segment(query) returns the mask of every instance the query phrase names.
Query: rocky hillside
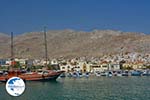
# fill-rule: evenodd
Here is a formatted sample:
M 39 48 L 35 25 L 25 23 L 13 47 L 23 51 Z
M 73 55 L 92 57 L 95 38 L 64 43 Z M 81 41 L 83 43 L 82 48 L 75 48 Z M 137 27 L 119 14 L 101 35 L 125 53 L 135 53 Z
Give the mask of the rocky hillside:
M 139 33 L 134 33 L 117 31 L 109 30 L 95 30 L 91 32 L 87 32 L 68 30 L 63 30 L 59 31 L 48 31 L 47 33 L 48 53 L 49 58 L 60 57 L 62 56 L 67 57 L 76 57 L 85 56 L 92 57 L 92 56 L 96 57 L 101 56 L 105 54 L 115 54 L 123 52 L 135 52 L 146 53 L 150 53 L 150 35 L 147 35 Z M 17 57 L 21 57 L 26 58 L 24 57 L 33 58 L 43 58 L 44 56 L 44 37 L 43 32 L 32 32 L 30 33 L 25 33 L 21 35 L 14 37 L 14 46 L 15 50 L 14 50 L 16 58 Z M 10 37 L 6 35 L 2 34 L 0 34 L 0 58 L 9 57 L 10 57 Z

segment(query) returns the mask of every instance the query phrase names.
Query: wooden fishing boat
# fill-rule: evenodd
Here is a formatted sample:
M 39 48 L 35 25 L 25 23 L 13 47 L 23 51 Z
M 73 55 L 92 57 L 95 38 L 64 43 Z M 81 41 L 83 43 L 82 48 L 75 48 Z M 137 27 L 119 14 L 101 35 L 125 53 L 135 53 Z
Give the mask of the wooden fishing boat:
M 19 77 L 23 79 L 25 81 L 43 81 L 52 80 L 56 80 L 58 76 L 59 76 L 63 73 L 65 72 L 63 71 L 58 71 L 50 70 L 46 70 L 47 68 L 47 58 L 48 60 L 47 53 L 47 46 L 46 35 L 46 31 L 44 31 L 45 47 L 45 54 L 46 60 L 45 71 L 44 69 L 40 72 L 22 72 L 22 71 L 18 69 L 14 69 L 13 66 L 13 64 L 11 65 L 9 70 L 6 72 L 0 75 L 0 81 L 2 82 L 6 82 L 9 78 L 14 77 Z M 14 62 L 13 49 L 13 33 L 11 33 L 11 58 L 12 60 L 10 61 Z
M 42 81 L 55 80 L 65 71 L 56 71 L 48 70 L 44 70 L 41 72 L 28 72 L 22 73 L 22 72 L 18 70 L 14 71 L 15 70 L 11 71 L 8 71 L 6 75 L 6 73 L 0 76 L 0 81 L 2 82 L 6 82 L 9 78 L 14 77 L 19 77 L 25 81 Z

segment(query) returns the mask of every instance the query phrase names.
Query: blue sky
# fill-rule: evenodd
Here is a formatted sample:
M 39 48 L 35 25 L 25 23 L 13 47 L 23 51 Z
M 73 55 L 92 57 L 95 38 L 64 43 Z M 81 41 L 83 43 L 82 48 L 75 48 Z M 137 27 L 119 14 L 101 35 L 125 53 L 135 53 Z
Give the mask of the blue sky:
M 48 30 L 58 30 L 69 29 L 85 31 L 91 31 L 95 29 L 103 30 L 106 29 L 118 30 L 128 32 L 139 32 L 150 33 L 150 0 L 0 0 L 0 32 L 5 33 L 9 33 L 12 31 L 16 34 L 20 34 L 26 32 L 37 31 L 41 31 L 43 27 L 43 26 L 47 26 Z

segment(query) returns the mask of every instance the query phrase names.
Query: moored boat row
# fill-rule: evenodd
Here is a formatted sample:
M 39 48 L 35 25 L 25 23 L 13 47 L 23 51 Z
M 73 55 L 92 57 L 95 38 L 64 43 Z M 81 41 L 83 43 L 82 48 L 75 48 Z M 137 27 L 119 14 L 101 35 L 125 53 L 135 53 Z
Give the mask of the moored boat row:
M 67 73 L 63 73 L 59 76 L 62 78 L 67 77 L 79 78 L 83 77 L 87 77 L 87 79 L 90 75 L 90 73 L 88 72 L 83 73 L 79 72 L 71 72 Z
M 59 77 L 71 77 L 75 78 L 88 77 L 92 76 L 103 77 L 103 76 L 110 77 L 119 76 L 117 77 L 121 76 L 119 77 L 124 76 L 150 76 L 150 70 L 121 70 L 117 71 L 106 71 L 100 72 L 98 71 L 93 73 L 87 72 L 83 73 L 79 72 L 72 72 L 60 74 L 62 75 Z
M 98 76 L 111 76 L 109 77 L 114 76 L 150 76 L 150 70 L 129 70 L 131 71 L 125 70 L 126 71 L 119 70 L 121 71 L 109 71 L 99 72 L 97 73 L 96 71 L 95 75 Z

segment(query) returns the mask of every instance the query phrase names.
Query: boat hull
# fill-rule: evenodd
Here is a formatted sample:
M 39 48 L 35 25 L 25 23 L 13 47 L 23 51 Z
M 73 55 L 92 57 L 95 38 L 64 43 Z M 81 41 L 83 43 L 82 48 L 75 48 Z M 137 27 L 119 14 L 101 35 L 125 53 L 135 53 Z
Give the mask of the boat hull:
M 45 73 L 29 73 L 17 74 L 15 73 L 11 74 L 13 73 L 9 74 L 8 72 L 8 75 L 1 75 L 0 78 L 1 83 L 2 82 L 6 82 L 9 78 L 14 77 L 19 77 L 25 81 L 44 81 L 55 80 L 65 71 L 59 71 L 55 72 L 52 71 Z

